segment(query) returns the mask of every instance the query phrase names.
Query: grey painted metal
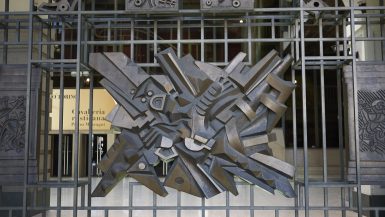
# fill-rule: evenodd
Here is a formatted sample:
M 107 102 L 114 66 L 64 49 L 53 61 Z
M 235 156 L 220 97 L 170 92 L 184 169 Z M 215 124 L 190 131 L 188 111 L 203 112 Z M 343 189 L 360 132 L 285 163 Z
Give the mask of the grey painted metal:
M 6 45 L 4 46 L 3 47 L 3 64 L 7 64 L 8 62 L 8 46 Z M 4 23 L 5 27 L 3 31 L 3 37 L 4 41 L 8 41 L 8 35 L 9 31 L 8 28 L 8 24 L 6 23 Z M 5 0 L 4 3 L 4 10 L 5 12 L 9 12 L 9 0 Z M 9 19 L 9 16 L 7 15 L 6 14 L 5 19 Z
M 308 130 L 307 125 L 307 107 L 306 84 L 306 64 L 305 45 L 305 40 L 304 42 L 305 35 L 304 4 L 303 0 L 300 3 L 301 8 L 300 13 L 300 36 L 301 42 L 300 40 L 301 60 L 301 66 L 302 102 L 302 114 L 303 118 L 302 122 L 303 126 L 303 148 L 304 170 L 304 195 L 305 217 L 310 217 L 309 206 L 309 183 L 308 160 L 308 139 L 307 134 Z
M 274 189 L 280 190 L 286 197 L 294 197 L 295 193 L 285 177 L 293 177 L 294 169 L 291 165 L 270 156 L 268 148 L 258 148 L 269 141 L 269 134 L 287 108 L 283 105 L 295 87 L 292 83 L 279 79 L 291 64 L 291 57 L 279 58 L 276 51 L 271 52 L 257 64 L 251 68 L 245 66 L 243 53 L 234 58 L 225 69 L 194 60 L 189 54 L 179 60 L 171 47 L 157 54 L 157 58 L 166 74 L 150 75 L 146 73 L 122 53 L 95 53 L 90 55 L 90 66 L 105 76 L 101 83 L 119 103 L 106 119 L 123 131 L 98 166 L 105 174 L 94 191 L 93 196 L 105 196 L 126 175 L 131 176 L 161 196 L 168 195 L 163 185 L 200 197 L 209 198 L 225 190 L 231 191 L 234 195 L 238 193 L 232 176 L 238 176 L 272 193 Z M 161 161 L 168 162 L 173 159 L 171 170 L 163 183 L 157 178 L 153 167 Z
M 351 33 L 351 52 L 353 57 L 352 60 L 352 71 L 353 85 L 354 117 L 355 147 L 356 167 L 357 199 L 357 208 L 358 216 L 361 217 L 362 215 L 362 209 L 361 180 L 361 176 L 360 178 L 361 170 L 360 155 L 359 150 L 360 152 L 359 135 L 358 110 L 358 93 L 357 72 L 356 53 L 355 28 L 355 22 L 354 0 L 349 1 L 351 7 L 350 14 L 350 25 L 352 30 Z
M 292 113 L 293 119 L 292 117 L 293 139 L 293 165 L 296 169 L 297 167 L 297 150 L 298 146 L 297 141 L 297 112 L 296 105 L 297 107 L 296 94 L 296 89 L 294 89 L 292 95 Z M 290 33 L 292 38 L 298 38 L 298 23 L 296 19 L 293 26 L 292 25 L 290 29 Z M 297 83 L 296 78 L 296 71 L 293 66 L 294 62 L 291 67 L 291 79 L 292 83 L 296 84 Z M 295 198 L 294 202 L 294 206 L 298 207 L 299 205 L 298 196 L 299 198 L 298 191 L 299 193 L 298 185 L 294 183 L 294 189 L 297 194 L 297 198 Z M 298 49 L 297 43 L 291 42 L 291 53 L 294 54 L 298 54 L 298 52 L 294 52 Z M 295 210 L 295 217 L 299 217 L 299 213 L 298 210 Z M 293 177 L 294 180 L 297 180 L 297 173 L 295 173 Z M 298 58 L 294 57 L 296 61 L 296 59 Z
M 39 11 L 55 11 L 59 12 L 68 11 L 73 11 L 77 5 L 78 1 L 79 0 L 59 0 L 55 2 L 44 2 L 39 5 L 38 8 Z
M 132 12 L 139 12 L 146 13 L 150 12 L 154 13 L 165 12 L 175 12 L 179 10 L 179 1 L 177 0 L 125 0 L 126 8 L 127 11 Z
M 327 154 L 326 133 L 326 126 L 325 97 L 325 75 L 324 62 L 325 61 L 321 60 L 320 76 L 320 80 L 321 86 L 320 85 L 321 98 L 321 109 L 322 139 L 322 152 L 323 158 L 323 180 L 326 184 L 327 183 L 328 179 L 328 161 Z M 319 34 L 319 36 L 322 40 L 324 31 L 323 30 L 323 17 L 318 20 Z M 327 207 L 329 206 L 328 199 L 328 189 L 324 187 L 324 206 Z M 324 55 L 324 46 L 323 41 L 320 41 L 319 44 L 320 56 L 323 57 Z M 328 210 L 324 210 L 324 216 L 326 217 L 330 216 Z
M 92 190 L 90 186 L 92 186 L 92 160 L 93 150 L 93 112 L 90 112 L 89 115 L 89 126 L 88 147 L 88 167 L 88 174 L 87 201 L 87 206 L 90 207 L 92 206 L 92 200 L 90 199 L 92 194 Z M 93 111 L 94 96 L 93 92 L 94 88 L 94 73 L 92 70 L 90 73 L 90 98 L 89 107 L 91 111 Z M 87 210 L 87 217 L 91 217 L 91 210 Z
M 352 58 L 348 56 L 347 51 L 348 45 L 351 41 L 351 37 L 347 37 L 345 27 L 348 26 L 348 29 L 353 28 L 347 24 L 346 19 L 340 18 L 342 23 L 341 28 L 345 35 L 344 37 L 337 36 L 333 38 L 326 38 L 322 39 L 314 38 L 298 38 L 298 40 L 293 40 L 291 37 L 259 39 L 237 39 L 233 41 L 227 38 L 227 32 L 226 35 L 226 40 L 220 40 L 221 43 L 240 42 L 243 40 L 249 42 L 281 42 L 288 41 L 294 44 L 294 46 L 299 47 L 301 41 L 333 41 L 333 40 L 344 45 L 343 54 L 344 52 L 343 58 L 338 57 L 338 53 L 335 55 L 337 60 L 341 59 L 352 60 Z M 307 55 L 305 59 L 309 62 L 305 62 L 306 69 L 316 68 L 318 64 L 322 61 L 324 62 L 324 69 L 329 69 L 329 67 L 333 67 L 336 69 L 340 68 L 340 63 L 338 61 L 334 61 L 334 57 L 329 58 L 315 57 L 317 58 L 312 57 L 308 59 Z M 82 46 L 89 45 L 100 45 L 104 44 L 117 45 L 121 43 L 132 44 L 131 49 L 131 56 L 134 56 L 134 46 L 146 43 L 146 40 L 128 40 L 124 41 L 114 40 L 110 42 L 105 42 L 103 41 L 99 42 L 92 40 L 87 42 L 83 41 L 81 43 Z M 78 13 L 88 18 L 100 15 L 113 16 L 117 15 L 119 17 L 126 13 L 123 11 L 99 11 L 93 11 L 86 11 L 76 12 L 72 11 L 63 13 L 63 15 L 75 15 Z M 272 8 L 255 8 L 251 13 L 250 11 L 251 16 L 257 13 L 269 13 L 269 11 L 280 12 L 293 12 L 298 16 L 302 8 L 280 8 L 276 9 Z M 182 53 L 180 43 L 201 43 L 203 40 L 205 45 L 208 42 L 213 42 L 213 40 L 203 39 L 191 40 L 180 40 L 180 26 L 184 25 L 182 20 L 178 20 L 179 25 L 178 30 L 179 32 L 177 37 L 179 37 L 175 42 L 178 46 L 178 56 L 180 57 Z M 348 6 L 341 8 L 329 7 L 320 9 L 320 11 L 328 11 L 348 12 L 361 10 L 361 8 Z M 29 39 L 19 44 L 34 45 L 39 43 L 42 45 L 49 44 L 53 45 L 54 44 L 78 44 L 76 40 L 72 41 L 58 42 L 33 42 L 29 43 Z M 351 36 L 357 41 L 371 41 L 376 40 L 383 41 L 384 39 L 380 37 L 361 37 Z M 200 10 L 181 10 L 174 16 L 200 14 Z M 8 12 L 6 13 L 1 13 L 2 16 L 6 15 L 10 15 L 10 20 L 17 20 L 13 17 L 16 15 L 25 15 L 29 17 L 29 13 L 23 12 Z M 338 184 L 332 184 L 348 191 L 349 191 L 354 187 L 351 183 L 343 182 L 343 181 Z M 29 19 L 24 21 L 20 20 L 13 23 L 20 22 L 20 29 L 26 29 L 25 22 L 29 23 Z M 342 204 L 339 208 L 344 211 L 353 210 L 355 203 L 351 202 L 352 207 L 343 207 Z M 40 14 L 49 14 L 54 15 L 58 13 L 50 12 L 46 13 L 40 12 L 30 12 L 34 16 Z M 30 63 L 42 64 L 50 61 L 32 60 L 31 58 Z M 375 16 L 363 14 L 361 15 L 353 15 L 357 18 L 373 17 Z M 169 43 L 172 41 L 154 40 L 149 43 Z M 54 210 L 68 210 L 69 208 L 64 206 L 59 208 L 48 208 Z M 158 64 L 153 63 L 145 63 L 139 65 L 150 66 L 158 66 Z M 12 45 L 20 46 L 13 42 L 3 42 L 2 45 Z M 253 207 L 245 208 L 245 207 L 241 209 L 254 209 L 258 210 L 267 207 Z M 367 10 L 379 10 L 382 8 L 370 7 L 366 7 Z M 132 22 L 130 28 L 135 29 L 139 24 Z M 103 210 L 113 210 L 117 207 L 107 207 L 103 207 Z M 137 207 L 125 207 L 120 209 L 135 210 Z M 228 63 L 227 59 L 222 63 L 214 63 L 223 66 L 224 66 Z M 83 210 L 100 209 L 95 207 L 89 206 Z M 181 210 L 185 208 L 185 207 L 180 206 L 178 210 L 179 215 L 181 215 Z M 361 22 L 356 20 L 349 20 L 357 25 Z M 327 207 L 321 210 L 335 210 L 335 208 Z M 295 52 L 300 60 L 302 58 L 300 52 Z M 9 210 L 13 213 L 18 208 L 10 208 Z M 115 26 L 114 19 L 111 22 L 111 28 Z M 383 208 L 371 208 L 378 212 Z M 61 60 L 56 62 L 57 65 L 60 62 L 64 63 L 68 61 Z M 227 212 L 235 207 L 226 207 Z M 105 24 L 107 24 L 108 17 L 100 19 L 101 20 L 106 20 Z M 319 60 L 311 63 L 309 59 L 314 59 Z M 306 207 L 298 207 L 294 210 L 304 209 Z M 278 19 L 275 19 L 275 25 L 278 25 Z M 314 207 L 310 206 L 308 210 L 314 210 Z M 53 60 L 49 65 L 51 66 L 55 64 Z M 295 63 L 295 67 L 303 65 Z M 325 185 L 325 188 L 329 188 L 331 185 Z M 275 210 L 282 208 L 280 207 L 275 207 Z M 309 182 L 309 188 L 313 185 Z M 189 209 L 195 209 L 192 207 L 186 207 Z M 272 17 L 279 15 L 268 15 Z M 300 22 L 301 15 L 299 16 L 299 24 Z M 64 19 L 71 20 L 68 17 Z M 324 24 L 326 25 L 326 20 L 324 20 Z M 301 67 L 297 67 L 296 69 L 301 69 Z M 320 207 L 316 207 L 315 209 L 320 209 Z M 228 26 L 224 29 L 227 31 Z M 41 21 L 33 21 L 37 23 Z M 372 26 L 375 22 L 371 22 Z M 340 180 L 344 180 L 343 176 Z M 154 210 L 152 206 L 150 210 Z M 172 207 L 168 207 L 169 209 L 173 209 Z M 227 215 L 231 215 L 229 211 Z M 151 17 L 146 18 L 151 20 Z M 326 182 L 331 184 L 331 181 Z M 70 65 L 67 63 L 66 67 Z M 140 19 L 138 16 L 136 19 Z M 35 209 L 32 206 L 31 209 Z M 384 16 L 376 14 L 379 16 Z M 88 29 L 86 28 L 82 27 L 84 29 Z M 229 52 L 227 51 L 225 55 Z
M 254 0 L 200 0 L 200 7 L 202 11 L 208 11 L 225 12 L 232 11 L 230 12 L 239 11 L 249 11 L 254 9 Z
M 32 65 L 30 60 L 32 59 L 32 54 L 33 32 L 33 17 L 32 13 L 33 9 L 33 0 L 29 0 L 29 12 L 30 12 L 29 16 L 29 20 L 28 22 L 30 27 L 28 31 L 28 44 L 29 42 L 28 51 L 27 76 L 27 80 L 26 107 L 26 129 L 25 134 L 24 167 L 24 177 L 23 200 L 23 206 L 22 213 L 23 217 L 26 217 L 28 212 L 27 207 L 28 203 L 27 198 L 28 191 L 27 186 L 29 183 L 28 177 L 29 157 L 29 150 L 30 132 L 29 134 L 31 111 L 30 107 L 31 97 L 31 83 Z
M 73 147 L 74 153 L 74 182 L 75 186 L 73 189 L 73 217 L 77 217 L 78 213 L 78 193 L 77 186 L 79 182 L 79 157 L 80 135 L 80 128 L 79 130 L 80 124 L 79 116 L 80 106 L 80 87 L 81 65 L 81 53 L 82 45 L 81 47 L 82 35 L 82 15 L 80 14 L 82 6 L 82 0 L 78 0 L 79 4 L 78 8 L 77 21 L 77 37 L 76 56 L 77 60 L 76 67 L 76 92 L 75 115 L 75 121 L 74 144 L 74 149 Z
M 58 171 L 57 175 L 58 177 L 57 182 L 60 183 L 62 182 L 63 160 L 63 129 L 64 107 L 64 70 L 65 70 L 63 66 L 61 66 L 60 69 L 60 85 L 59 89 L 60 93 L 59 104 L 59 124 L 58 155 Z M 60 207 L 62 203 L 61 204 L 62 196 L 62 189 L 60 186 L 57 190 L 57 206 Z M 65 25 L 62 24 L 61 31 L 61 42 L 65 42 L 65 35 L 66 31 L 65 29 Z M 62 44 L 60 48 L 60 53 L 61 59 L 65 58 L 64 53 L 65 55 L 65 46 Z M 60 217 L 61 215 L 61 211 L 57 209 L 57 216 Z
M 339 169 L 340 175 L 340 180 L 344 180 L 345 178 L 345 157 L 343 139 L 343 126 L 342 95 L 342 91 L 341 84 L 342 86 L 341 75 L 341 69 L 337 69 L 336 77 L 337 87 L 337 94 L 338 124 L 338 141 L 339 155 L 340 171 Z M 341 193 L 341 207 L 346 207 L 346 191 L 345 187 L 340 189 Z M 340 41 L 336 41 L 336 56 L 340 56 Z M 340 25 L 337 25 L 336 28 L 335 36 L 338 38 L 340 35 Z M 344 209 L 342 212 L 342 217 L 346 217 L 346 212 Z M 335 2 L 335 6 L 339 4 L 337 0 Z M 346 32 L 345 28 L 343 28 L 342 32 Z M 339 13 L 336 10 L 335 14 Z M 339 20 L 336 22 L 341 23 Z

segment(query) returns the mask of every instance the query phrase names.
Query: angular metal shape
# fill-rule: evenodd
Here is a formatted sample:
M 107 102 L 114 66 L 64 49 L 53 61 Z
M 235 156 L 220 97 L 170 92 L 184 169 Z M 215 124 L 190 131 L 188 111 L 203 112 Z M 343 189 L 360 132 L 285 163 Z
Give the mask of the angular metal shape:
M 122 128 L 122 132 L 99 165 L 104 173 L 102 180 L 94 191 L 93 196 L 104 196 L 125 176 L 131 176 L 158 194 L 164 197 L 167 193 L 163 186 L 167 186 L 196 196 L 209 198 L 227 190 L 238 195 L 234 179 L 237 176 L 272 193 L 277 189 L 290 198 L 295 195 L 289 180 L 294 174 L 294 167 L 271 156 L 271 151 L 267 144 L 272 140 L 271 129 L 275 126 L 286 109 L 285 103 L 296 85 L 280 78 L 291 65 L 292 58 L 288 56 L 282 59 L 275 50 L 271 52 L 257 64 L 250 68 L 242 61 L 245 57 L 245 53 L 240 53 L 224 69 L 194 60 L 190 54 L 179 59 L 171 48 L 160 52 L 156 57 L 165 73 L 161 75 L 150 75 L 141 69 L 127 57 L 120 53 L 98 53 L 90 55 L 90 65 L 105 77 L 101 83 L 119 103 L 107 117 L 114 127 Z M 173 164 L 163 184 L 158 178 L 153 167 L 160 161 Z
M 179 10 L 179 1 L 177 0 L 126 0 L 126 9 L 127 11 L 136 12 L 147 12 L 151 11 L 156 12 L 160 12 L 164 11 L 166 12 L 175 11 Z
M 54 2 L 50 3 L 46 2 L 41 3 L 38 7 L 38 11 L 56 11 L 60 12 L 69 11 L 73 11 L 78 3 L 78 0 L 61 0 Z
M 201 10 L 210 11 L 244 11 L 253 10 L 254 6 L 254 0 L 201 0 L 200 2 Z

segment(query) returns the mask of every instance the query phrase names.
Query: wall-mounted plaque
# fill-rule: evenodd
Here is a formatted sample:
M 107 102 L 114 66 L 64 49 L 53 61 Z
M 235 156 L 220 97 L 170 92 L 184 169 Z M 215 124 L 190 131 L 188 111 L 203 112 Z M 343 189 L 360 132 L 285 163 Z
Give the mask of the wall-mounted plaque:
M 157 11 L 157 12 L 161 11 L 165 11 L 167 12 L 172 11 L 176 11 L 179 9 L 179 5 L 178 0 L 126 0 L 126 10 L 129 11 L 135 11 L 139 12 L 144 11 Z
M 201 10 L 207 10 L 212 11 L 210 10 L 217 11 L 227 11 L 231 10 L 232 11 L 236 11 L 241 10 L 239 11 L 249 10 L 253 10 L 254 6 L 254 0 L 201 0 Z

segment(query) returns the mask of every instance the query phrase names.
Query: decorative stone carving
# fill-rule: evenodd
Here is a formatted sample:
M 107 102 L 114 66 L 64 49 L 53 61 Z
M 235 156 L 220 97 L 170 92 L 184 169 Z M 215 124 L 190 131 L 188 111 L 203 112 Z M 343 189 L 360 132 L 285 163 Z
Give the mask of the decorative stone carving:
M 163 74 L 148 74 L 122 53 L 91 53 L 89 65 L 102 74 L 105 78 L 100 82 L 118 103 L 107 118 L 114 126 L 121 129 L 121 133 L 98 166 L 104 173 L 103 178 L 93 192 L 92 196 L 106 196 L 118 182 L 127 175 L 132 177 L 158 194 L 163 196 L 167 195 L 166 186 L 200 197 L 210 198 L 224 191 L 229 191 L 235 195 L 239 194 L 234 179 L 237 176 L 272 193 L 277 189 L 288 197 L 294 197 L 295 193 L 289 181 L 294 174 L 294 166 L 271 156 L 271 151 L 267 144 L 273 137 L 270 132 L 278 122 L 287 108 L 284 104 L 295 87 L 294 83 L 280 79 L 291 65 L 292 59 L 289 55 L 283 58 L 279 57 L 277 52 L 273 50 L 254 66 L 250 67 L 243 63 L 246 53 L 240 53 L 223 69 L 210 64 L 196 61 L 189 55 L 179 59 L 171 48 L 170 48 L 158 53 L 156 57 L 164 72 Z M 160 161 L 173 164 L 163 183 L 160 181 L 154 169 Z
M 25 152 L 26 108 L 27 78 L 27 65 L 0 65 L 0 202 L 0 207 L 11 207 L 15 206 L 20 207 L 23 198 L 24 172 Z M 29 136 L 30 134 L 29 147 L 28 180 L 31 183 L 37 182 L 38 172 L 38 160 L 39 128 L 39 124 L 41 116 L 39 104 L 40 78 L 40 70 L 33 68 L 31 76 L 31 84 L 30 119 Z M 42 206 L 47 206 L 45 202 L 49 201 L 49 191 L 46 189 L 39 189 L 34 193 L 30 192 L 28 195 L 29 206 L 33 203 Z M 18 210 L 13 212 L 13 216 L 22 216 L 21 211 Z M 0 216 L 8 216 L 8 210 L 0 212 Z M 31 216 L 37 211 L 31 211 L 27 216 Z
M 385 159 L 385 90 L 381 90 L 373 92 L 372 91 L 358 90 L 359 120 L 359 129 L 360 147 L 360 151 L 378 155 L 376 158 L 379 159 Z
M 360 149 L 361 171 L 361 181 L 365 184 L 382 184 L 385 180 L 385 72 L 385 65 L 357 65 L 358 97 L 359 139 Z M 356 175 L 354 127 L 354 108 L 352 80 L 352 66 L 344 66 L 345 94 L 345 109 L 347 110 L 346 127 L 347 131 L 346 136 L 348 140 L 349 144 L 348 148 L 349 152 L 349 162 L 348 179 L 352 181 L 356 180 Z
M 25 96 L 18 96 L 20 97 L 12 96 L 4 96 L 0 98 L 0 152 L 7 152 L 12 150 L 17 152 L 21 152 L 24 150 L 25 142 L 25 108 Z

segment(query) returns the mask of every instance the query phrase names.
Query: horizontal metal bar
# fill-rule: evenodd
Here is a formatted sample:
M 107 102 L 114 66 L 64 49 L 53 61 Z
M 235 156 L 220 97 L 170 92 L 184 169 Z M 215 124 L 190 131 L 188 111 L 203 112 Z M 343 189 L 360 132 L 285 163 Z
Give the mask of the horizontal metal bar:
M 55 12 L 47 11 L 35 11 L 31 12 L 27 11 L 11 12 L 0 12 L 0 16 L 9 15 L 30 15 L 28 14 L 37 15 L 54 15 L 58 16 L 73 15 L 104 15 L 108 14 L 125 15 L 135 15 L 142 14 L 149 15 L 149 11 L 135 12 L 123 10 L 115 10 L 93 11 L 89 11 L 65 11 L 61 12 L 53 11 Z M 307 11 L 346 11 L 348 12 L 352 10 L 385 10 L 385 6 L 346 6 L 344 7 L 322 7 L 308 8 L 292 7 L 270 8 L 254 8 L 251 12 L 298 12 L 302 10 Z M 182 9 L 172 13 L 167 12 L 171 14 L 196 14 L 200 15 L 205 14 L 213 14 L 210 12 L 206 12 L 199 9 Z M 158 15 L 167 14 L 165 13 L 154 12 Z M 246 12 L 238 12 L 238 14 L 244 13 Z
M 305 60 L 351 60 L 354 58 L 351 56 L 321 56 L 323 57 L 319 56 L 307 56 L 306 55 Z
M 225 206 L 204 206 L 205 210 L 224 210 L 228 209 L 235 210 L 287 210 L 285 211 L 303 210 L 305 207 L 282 206 L 229 206 L 223 205 Z M 85 206 L 85 207 L 78 206 L 78 210 L 110 210 L 152 210 L 155 208 L 158 210 L 176 210 L 176 206 L 128 206 L 130 207 L 124 206 L 95 206 L 89 207 Z M 309 206 L 309 210 L 318 211 L 322 210 L 337 211 L 355 211 L 358 209 L 354 208 L 344 207 L 346 208 L 336 207 L 313 206 Z M 71 206 L 62 206 L 60 207 L 28 207 L 28 210 L 39 210 L 39 211 L 43 210 L 47 211 L 52 210 L 71 210 L 74 208 Z M 184 206 L 182 205 L 177 207 L 181 210 L 200 210 L 203 208 L 200 206 Z M 385 207 L 364 207 L 363 210 L 368 211 L 385 211 Z M 16 211 L 22 209 L 22 207 L 0 207 L 0 210 L 12 210 Z
M 75 59 L 48 59 L 38 60 L 34 59 L 36 60 L 30 60 L 32 64 L 33 63 L 77 63 L 77 60 Z
M 61 182 L 54 181 L 50 182 L 40 182 L 32 184 L 28 184 L 27 187 L 28 188 L 43 188 L 41 187 L 48 188 L 59 188 L 57 187 L 64 188 L 82 187 L 89 184 L 87 181 L 80 181 L 76 184 L 75 182 L 71 181 L 63 181 Z

